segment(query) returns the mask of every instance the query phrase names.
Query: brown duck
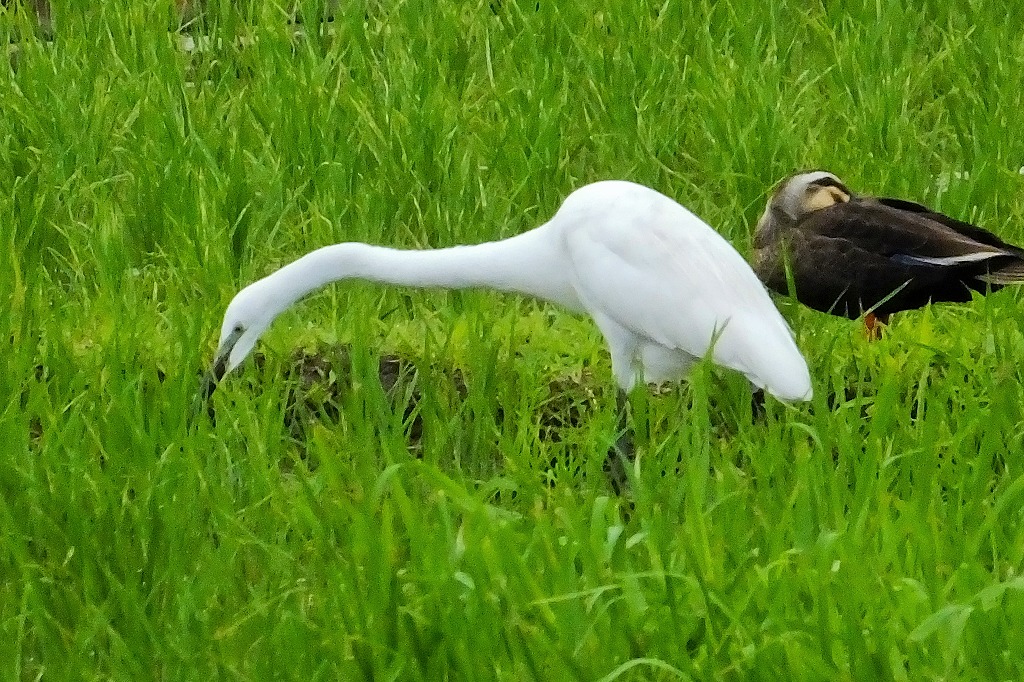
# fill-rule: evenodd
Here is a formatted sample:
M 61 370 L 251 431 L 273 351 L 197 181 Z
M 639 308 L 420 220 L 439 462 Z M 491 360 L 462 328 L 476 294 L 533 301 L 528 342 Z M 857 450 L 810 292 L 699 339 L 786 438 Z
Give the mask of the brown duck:
M 971 291 L 984 292 L 1001 288 L 1005 284 L 1024 282 L 1024 251 L 983 229 L 904 200 L 855 195 L 834 175 L 823 170 L 789 176 L 774 192 L 756 228 L 754 239 L 754 270 L 769 289 L 788 294 L 787 264 L 800 302 L 817 310 L 855 319 L 864 313 L 869 332 L 875 334 L 875 321 L 885 322 L 892 313 L 923 306 L 931 301 L 963 302 L 971 300 Z

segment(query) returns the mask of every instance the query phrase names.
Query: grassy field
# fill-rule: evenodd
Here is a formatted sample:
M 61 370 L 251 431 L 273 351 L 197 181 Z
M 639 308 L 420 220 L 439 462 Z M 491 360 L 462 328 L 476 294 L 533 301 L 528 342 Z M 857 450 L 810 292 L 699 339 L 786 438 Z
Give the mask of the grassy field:
M 780 302 L 815 376 L 816 400 L 796 408 L 769 401 L 764 419 L 753 422 L 743 377 L 701 366 L 690 382 L 636 403 L 641 452 L 631 500 L 613 496 L 600 468 L 615 427 L 615 390 L 604 345 L 591 322 L 527 300 L 483 292 L 419 292 L 354 283 L 327 289 L 280 319 L 245 369 L 215 394 L 216 419 L 189 426 L 188 411 L 214 349 L 224 307 L 238 288 L 312 248 L 346 239 L 422 248 L 503 238 L 544 222 L 573 188 L 601 178 L 626 178 L 657 188 L 696 211 L 747 255 L 752 228 L 775 181 L 799 168 L 831 168 L 853 188 L 912 198 L 1024 242 L 1024 44 L 1012 3 L 809 2 L 751 5 L 735 0 L 641 6 L 626 2 L 359 0 L 344 5 L 323 35 L 308 5 L 302 40 L 280 6 L 219 1 L 194 29 L 213 38 L 190 55 L 179 50 L 171 3 L 56 3 L 52 44 L 31 39 L 32 24 L 0 8 L 0 40 L 22 38 L 0 71 L 0 676 L 4 679 L 559 679 L 1017 680 L 1024 676 L 1024 313 L 1016 290 L 899 316 L 882 342 L 867 343 L 858 325 Z

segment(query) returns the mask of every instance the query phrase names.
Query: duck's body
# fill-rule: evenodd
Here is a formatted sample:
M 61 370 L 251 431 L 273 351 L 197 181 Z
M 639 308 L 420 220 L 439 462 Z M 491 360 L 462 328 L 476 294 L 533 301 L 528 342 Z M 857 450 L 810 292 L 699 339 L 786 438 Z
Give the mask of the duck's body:
M 930 302 L 963 302 L 971 300 L 972 291 L 984 293 L 1010 283 L 1024 281 L 1024 251 L 983 229 L 904 200 L 855 195 L 833 174 L 821 171 L 796 175 L 786 180 L 773 195 L 755 233 L 754 271 L 770 289 L 788 294 L 787 265 L 792 277 L 798 301 L 812 308 L 853 319 L 869 311 L 883 319 L 896 312 L 921 307 Z

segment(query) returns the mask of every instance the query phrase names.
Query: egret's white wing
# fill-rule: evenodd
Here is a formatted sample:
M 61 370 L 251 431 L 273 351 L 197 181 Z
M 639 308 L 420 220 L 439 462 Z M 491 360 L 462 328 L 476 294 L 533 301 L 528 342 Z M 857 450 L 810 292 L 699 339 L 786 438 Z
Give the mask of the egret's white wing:
M 699 357 L 706 355 L 714 339 L 714 362 L 745 373 L 753 382 L 784 399 L 798 399 L 810 396 L 810 381 L 806 363 L 793 342 L 791 332 L 749 265 L 725 239 L 678 203 L 648 188 L 621 181 L 592 184 L 568 199 L 557 217 L 565 220 L 565 241 L 582 300 L 640 338 Z

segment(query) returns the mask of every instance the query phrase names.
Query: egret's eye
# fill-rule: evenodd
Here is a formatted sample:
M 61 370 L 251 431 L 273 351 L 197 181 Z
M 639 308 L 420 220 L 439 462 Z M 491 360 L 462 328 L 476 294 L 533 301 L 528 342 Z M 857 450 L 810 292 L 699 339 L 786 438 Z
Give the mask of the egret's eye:
M 244 327 L 240 324 L 236 324 L 233 328 L 232 333 L 236 334 L 240 334 L 244 331 Z

